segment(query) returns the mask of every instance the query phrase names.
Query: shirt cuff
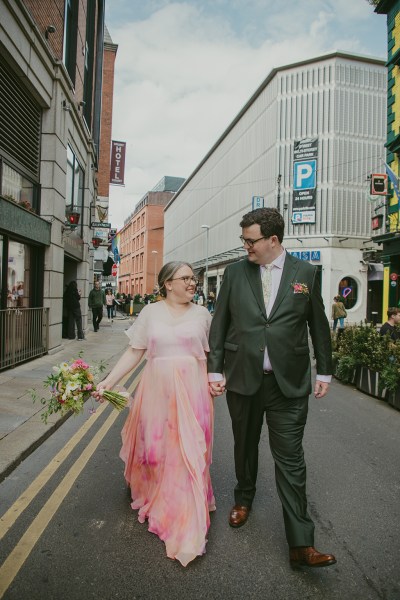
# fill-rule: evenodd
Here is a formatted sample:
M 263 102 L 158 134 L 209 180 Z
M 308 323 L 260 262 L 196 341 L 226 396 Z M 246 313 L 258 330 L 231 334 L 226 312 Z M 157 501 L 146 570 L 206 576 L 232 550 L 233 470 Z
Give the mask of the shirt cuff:
M 331 383 L 332 377 L 332 375 L 318 375 L 317 373 L 316 380 L 326 383 Z
M 223 380 L 223 374 L 217 373 L 208 373 L 208 381 L 211 382 L 215 382 Z

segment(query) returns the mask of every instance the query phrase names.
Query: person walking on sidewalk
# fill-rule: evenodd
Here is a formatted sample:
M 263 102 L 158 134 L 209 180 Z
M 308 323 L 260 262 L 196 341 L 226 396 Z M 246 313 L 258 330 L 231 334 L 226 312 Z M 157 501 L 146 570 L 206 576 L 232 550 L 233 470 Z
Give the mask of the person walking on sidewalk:
M 111 289 L 109 288 L 108 288 L 105 293 L 105 297 L 107 312 L 108 321 L 109 321 L 113 322 L 114 302 L 115 298 L 113 293 Z
M 99 280 L 94 283 L 94 288 L 90 291 L 88 299 L 88 303 L 89 307 L 92 311 L 94 332 L 98 332 L 100 323 L 103 317 L 103 307 L 105 303 L 105 297 L 104 293 L 101 289 Z
M 81 294 L 77 287 L 77 281 L 72 281 L 68 284 L 64 294 L 64 303 L 67 313 L 67 337 L 70 339 L 75 339 L 75 325 L 76 323 L 78 340 L 82 341 L 84 338 L 82 323 L 82 317 L 80 303 Z
M 333 331 L 335 332 L 339 323 L 339 328 L 338 334 L 342 333 L 344 329 L 344 320 L 347 316 L 347 312 L 343 303 L 340 296 L 338 295 L 334 297 L 334 301 L 332 305 L 332 315 L 331 315 L 333 322 Z
M 237 483 L 234 493 L 235 503 L 229 515 L 229 524 L 236 528 L 244 525 L 249 517 L 255 495 L 258 466 L 259 443 L 264 417 L 268 426 L 270 448 L 275 464 L 276 487 L 282 504 L 286 536 L 289 548 L 289 560 L 292 567 L 324 567 L 337 563 L 334 555 L 319 553 L 314 546 L 314 524 L 307 510 L 306 483 L 306 468 L 302 443 L 308 410 L 308 398 L 311 391 L 311 370 L 308 337 L 310 331 L 316 361 L 317 374 L 313 394 L 320 400 L 328 391 L 332 371 L 330 330 L 321 295 L 317 269 L 308 262 L 296 259 L 283 249 L 284 219 L 276 208 L 259 208 L 244 215 L 240 224 L 242 231 L 240 238 L 247 252 L 247 258 L 228 266 L 225 271 L 210 330 L 208 364 L 210 386 L 218 393 L 224 390 L 226 377 L 227 398 L 234 438 L 234 455 Z

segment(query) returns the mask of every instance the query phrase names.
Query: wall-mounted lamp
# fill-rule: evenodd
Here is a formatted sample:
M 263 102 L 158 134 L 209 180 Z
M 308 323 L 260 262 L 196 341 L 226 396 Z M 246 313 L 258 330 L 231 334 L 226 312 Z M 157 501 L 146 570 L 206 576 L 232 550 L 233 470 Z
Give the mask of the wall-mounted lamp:
M 339 241 L 339 243 L 343 243 L 341 242 L 348 240 L 349 238 L 347 237 L 343 237 L 345 238 L 341 238 L 337 241 Z
M 80 101 L 78 104 L 78 106 L 79 110 L 83 109 L 85 107 L 86 103 L 85 101 Z
M 303 244 L 303 240 L 300 238 L 296 238 L 297 240 L 298 241 Z
M 56 32 L 56 27 L 54 25 L 50 25 L 46 27 L 45 32 L 45 38 L 47 39 L 49 38 L 49 34 L 52 34 Z
M 80 213 L 75 211 L 71 211 L 66 213 L 66 221 L 65 225 L 71 229 L 75 229 L 78 226 L 80 218 Z
M 63 110 L 69 112 L 73 111 L 72 110 L 70 105 L 68 104 L 67 104 L 66 100 L 63 100 L 62 105 Z

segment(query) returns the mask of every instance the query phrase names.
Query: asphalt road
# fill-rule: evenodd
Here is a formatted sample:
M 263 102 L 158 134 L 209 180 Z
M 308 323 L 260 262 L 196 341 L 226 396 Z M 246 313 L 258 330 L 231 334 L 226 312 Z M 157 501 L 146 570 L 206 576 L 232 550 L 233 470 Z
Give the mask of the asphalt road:
M 115 413 L 108 407 L 94 416 L 84 415 L 70 419 L 12 473 L 0 486 L 0 513 L 8 519 L 0 544 L 0 597 L 7 600 L 158 599 L 198 599 L 353 600 L 400 600 L 400 412 L 335 380 L 328 398 L 318 401 L 312 398 L 304 446 L 308 468 L 308 491 L 310 511 L 316 525 L 316 548 L 334 553 L 338 561 L 335 566 L 318 570 L 292 571 L 289 565 L 280 504 L 276 493 L 266 427 L 261 442 L 259 483 L 256 499 L 248 523 L 238 531 L 228 527 L 227 518 L 233 500 L 234 474 L 229 416 L 224 398 L 217 399 L 214 456 L 212 472 L 218 511 L 212 515 L 207 553 L 186 568 L 166 557 L 163 543 L 136 520 L 136 513 L 130 508 L 123 477 L 123 465 L 118 456 L 121 430 L 125 415 Z M 57 470 L 42 487 L 34 483 L 35 490 L 24 492 L 39 474 L 43 479 L 55 454 Z M 88 424 L 92 425 L 70 453 L 68 445 Z M 25 510 L 16 518 L 22 505 L 21 494 L 27 499 Z

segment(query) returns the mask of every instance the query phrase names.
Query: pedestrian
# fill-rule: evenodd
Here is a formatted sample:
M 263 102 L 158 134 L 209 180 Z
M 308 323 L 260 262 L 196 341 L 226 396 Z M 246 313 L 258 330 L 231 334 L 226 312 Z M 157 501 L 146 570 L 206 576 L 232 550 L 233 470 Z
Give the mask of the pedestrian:
M 314 394 L 317 399 L 327 394 L 332 371 L 330 330 L 321 296 L 317 269 L 306 261 L 298 260 L 283 249 L 284 219 L 275 208 L 259 208 L 244 215 L 240 224 L 242 231 L 240 238 L 247 252 L 247 258 L 228 266 L 225 271 L 210 330 L 210 350 L 208 361 L 210 387 L 218 394 L 224 390 L 226 379 L 227 399 L 234 436 L 234 454 L 237 483 L 234 494 L 235 502 L 229 516 L 229 524 L 234 528 L 246 524 L 255 495 L 258 466 L 258 448 L 264 415 L 268 426 L 270 448 L 275 464 L 276 485 L 282 505 L 291 566 L 323 567 L 334 564 L 336 560 L 332 554 L 322 554 L 314 549 L 314 525 L 307 511 L 306 484 L 306 467 L 303 453 L 302 442 L 308 409 L 308 397 L 311 392 L 311 371 L 308 338 L 309 329 L 315 354 L 317 373 Z
M 400 323 L 400 308 L 392 307 L 387 310 L 387 320 L 381 327 L 379 333 L 383 336 L 388 334 L 393 341 L 400 339 L 400 331 L 398 326 Z
M 340 296 L 338 295 L 333 298 L 332 311 L 331 317 L 333 320 L 333 331 L 336 331 L 337 326 L 339 322 L 339 333 L 343 332 L 344 326 L 344 318 L 347 317 L 347 312 L 343 303 Z
M 113 322 L 114 310 L 114 304 L 115 298 L 111 288 L 107 288 L 105 294 L 105 301 L 107 312 L 108 321 L 109 321 Z
M 64 294 L 63 301 L 67 315 L 67 337 L 70 339 L 75 339 L 75 324 L 77 329 L 77 336 L 79 341 L 84 341 L 84 336 L 82 324 L 82 317 L 80 304 L 81 292 L 78 290 L 76 281 L 71 281 L 67 286 Z
M 107 377 L 97 385 L 96 399 L 101 399 L 101 390 L 113 388 L 127 373 L 135 368 L 146 351 L 146 364 L 126 421 L 122 431 L 122 449 L 120 455 L 125 463 L 125 478 L 130 488 L 133 509 L 138 509 L 140 523 L 148 519 L 149 531 L 157 534 L 165 543 L 168 557 L 179 560 L 184 567 L 197 556 L 205 553 L 206 537 L 210 523 L 209 511 L 216 510 L 209 470 L 211 462 L 213 427 L 213 404 L 207 379 L 206 356 L 208 349 L 208 335 L 211 318 L 207 310 L 192 303 L 197 283 L 191 265 L 185 262 L 171 262 L 164 265 L 157 276 L 162 300 L 145 306 L 127 333 L 130 346 Z
M 96 333 L 99 329 L 99 326 L 103 316 L 103 306 L 105 303 L 105 296 L 103 291 L 101 290 L 100 281 L 95 281 L 93 289 L 90 291 L 88 299 L 89 308 L 92 310 L 93 324 L 94 330 Z

